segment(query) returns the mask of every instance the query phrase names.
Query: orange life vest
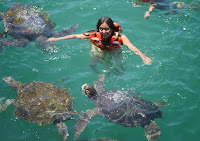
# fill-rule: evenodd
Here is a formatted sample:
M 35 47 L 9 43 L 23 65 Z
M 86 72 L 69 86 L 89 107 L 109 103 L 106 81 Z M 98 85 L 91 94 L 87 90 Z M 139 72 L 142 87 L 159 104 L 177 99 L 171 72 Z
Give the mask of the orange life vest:
M 117 23 L 113 23 L 116 28 L 117 33 L 118 32 L 122 32 L 121 25 Z
M 90 41 L 96 46 L 103 50 L 105 50 L 105 49 L 109 51 L 119 47 L 122 45 L 123 45 L 123 41 L 122 40 L 120 32 L 117 37 L 117 35 L 113 35 L 110 39 L 108 45 L 104 45 L 103 42 L 103 38 L 102 40 L 101 33 L 99 32 L 94 32 L 90 34 Z M 117 33 L 119 31 L 121 31 L 121 25 L 120 25 L 116 23 L 114 23 L 115 26 L 117 30 L 116 29 Z

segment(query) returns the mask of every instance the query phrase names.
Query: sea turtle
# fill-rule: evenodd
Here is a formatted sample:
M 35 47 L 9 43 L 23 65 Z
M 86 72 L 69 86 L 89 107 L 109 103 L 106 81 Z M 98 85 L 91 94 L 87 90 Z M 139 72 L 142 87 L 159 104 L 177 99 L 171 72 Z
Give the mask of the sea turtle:
M 50 21 L 48 12 L 44 13 L 38 8 L 37 7 L 19 3 L 13 3 L 8 9 L 5 13 L 0 13 L 0 20 L 2 20 L 5 30 L 5 34 L 11 35 L 15 39 L 5 39 L 1 38 L 0 41 L 0 47 L 2 51 L 3 46 L 5 46 L 14 47 L 12 46 L 24 47 L 31 41 L 35 40 L 38 46 L 42 49 L 47 52 L 53 53 L 54 52 L 54 48 L 52 43 L 46 41 L 48 37 L 52 37 L 65 36 L 71 34 L 76 30 L 77 26 L 78 25 L 74 25 L 67 29 L 66 29 L 59 31 L 54 31 L 53 28 L 55 27 L 55 23 L 54 23 Z M 0 36 L 1 35 L 0 37 L 3 36 L 1 32 Z
M 88 110 L 80 115 L 79 118 L 74 127 L 75 131 L 74 139 L 76 140 L 85 128 L 92 118 L 93 117 L 100 114 L 102 116 L 110 121 L 117 123 L 126 127 L 135 127 L 140 126 L 144 129 L 145 133 L 146 136 L 149 141 L 154 141 L 160 137 L 161 133 L 159 126 L 153 121 L 154 119 L 162 117 L 162 112 L 155 104 L 141 98 L 133 96 L 126 94 L 123 93 L 123 91 L 117 90 L 105 90 L 104 85 L 104 74 L 100 74 L 98 81 L 95 82 L 94 87 L 90 84 L 86 84 L 82 85 L 82 90 L 84 95 L 89 98 L 94 102 L 96 107 L 92 110 Z
M 49 124 L 53 122 L 58 131 L 59 136 L 65 141 L 67 140 L 68 132 L 67 126 L 65 125 L 64 121 L 71 119 L 73 119 L 73 114 L 76 112 L 73 110 L 73 106 L 74 102 L 73 98 L 69 95 L 67 90 L 54 85 L 49 83 L 34 81 L 31 83 L 26 83 L 24 84 L 18 81 L 16 81 L 11 77 L 4 77 L 3 80 L 11 86 L 17 92 L 17 96 L 15 100 L 11 99 L 12 100 L 6 100 L 6 104 L 4 105 L 0 105 L 2 111 L 3 110 L 10 104 L 14 104 L 14 105 L 16 109 L 14 113 L 18 118 L 22 120 L 26 120 L 30 122 L 35 122 L 39 123 L 39 125 Z

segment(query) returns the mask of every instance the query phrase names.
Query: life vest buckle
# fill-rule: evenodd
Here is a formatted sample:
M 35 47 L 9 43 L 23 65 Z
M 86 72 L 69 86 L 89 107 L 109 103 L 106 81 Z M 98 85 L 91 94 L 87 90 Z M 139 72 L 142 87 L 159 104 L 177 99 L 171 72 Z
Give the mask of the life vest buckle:
M 117 41 L 113 41 L 112 44 L 121 45 L 121 43 Z
M 90 38 L 95 41 L 99 41 L 99 38 L 96 37 L 92 37 L 94 38 Z

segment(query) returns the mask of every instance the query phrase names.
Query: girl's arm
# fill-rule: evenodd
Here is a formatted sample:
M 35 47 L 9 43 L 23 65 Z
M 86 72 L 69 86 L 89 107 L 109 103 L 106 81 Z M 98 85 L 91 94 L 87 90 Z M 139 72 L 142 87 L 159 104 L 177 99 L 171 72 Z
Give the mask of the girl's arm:
M 61 40 L 70 39 L 89 39 L 90 37 L 85 34 L 71 34 L 73 35 L 68 35 L 63 37 L 53 38 L 55 37 L 48 38 L 47 42 L 48 41 L 53 42 Z
M 151 59 L 147 57 L 138 49 L 133 45 L 125 35 L 120 36 L 122 37 L 123 44 L 126 46 L 137 55 L 139 55 L 143 61 L 146 65 L 151 65 L 152 61 Z

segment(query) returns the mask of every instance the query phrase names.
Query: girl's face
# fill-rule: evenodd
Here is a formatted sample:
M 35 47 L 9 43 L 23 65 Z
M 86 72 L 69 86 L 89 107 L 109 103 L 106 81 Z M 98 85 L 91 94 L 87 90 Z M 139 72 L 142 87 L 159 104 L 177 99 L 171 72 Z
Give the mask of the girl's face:
M 105 39 L 110 37 L 112 33 L 112 28 L 111 30 L 107 23 L 104 23 L 99 26 L 99 31 L 101 34 L 102 38 L 104 38 Z

